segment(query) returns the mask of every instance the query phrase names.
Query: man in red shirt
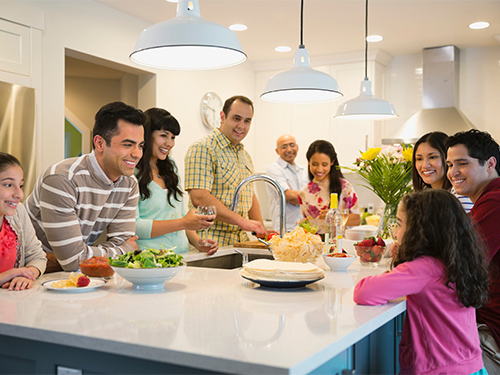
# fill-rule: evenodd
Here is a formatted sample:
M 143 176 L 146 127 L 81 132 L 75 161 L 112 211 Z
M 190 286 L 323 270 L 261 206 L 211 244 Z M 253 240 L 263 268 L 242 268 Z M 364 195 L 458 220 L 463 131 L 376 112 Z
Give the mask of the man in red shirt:
M 473 129 L 466 132 L 459 132 L 448 139 L 448 147 L 447 160 L 448 170 L 447 175 L 458 195 L 468 196 L 474 204 L 470 214 L 474 223 L 483 237 L 487 248 L 490 270 L 490 299 L 488 303 L 476 311 L 476 316 L 483 355 L 483 362 L 489 374 L 500 374 L 500 250 L 500 162 L 500 148 L 497 142 L 488 133 Z

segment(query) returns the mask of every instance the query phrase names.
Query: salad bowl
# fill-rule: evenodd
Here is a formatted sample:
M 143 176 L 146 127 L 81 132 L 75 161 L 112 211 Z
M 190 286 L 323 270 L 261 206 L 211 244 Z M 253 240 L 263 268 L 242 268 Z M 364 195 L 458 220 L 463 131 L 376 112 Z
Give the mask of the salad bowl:
M 156 291 L 160 291 L 165 289 L 164 283 L 172 278 L 182 270 L 186 268 L 186 264 L 181 266 L 162 268 L 128 268 L 112 266 L 112 269 L 120 276 L 124 279 L 132 283 L 132 289 L 135 290 Z
M 183 257 L 170 250 L 149 249 L 134 250 L 119 256 L 118 258 L 109 260 L 112 269 L 124 279 L 132 283 L 132 289 L 139 290 L 160 291 L 165 289 L 164 283 L 174 277 L 181 270 L 185 269 L 186 265 L 182 261 Z

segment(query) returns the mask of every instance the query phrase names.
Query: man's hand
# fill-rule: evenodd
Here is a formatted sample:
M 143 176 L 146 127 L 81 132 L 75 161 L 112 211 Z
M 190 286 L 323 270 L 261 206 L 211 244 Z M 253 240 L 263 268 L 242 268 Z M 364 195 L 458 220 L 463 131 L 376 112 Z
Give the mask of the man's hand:
M 244 230 L 250 232 L 254 232 L 256 237 L 261 238 L 266 238 L 267 234 L 267 232 L 262 222 L 255 220 L 246 220 L 245 225 L 240 227 Z
M 136 242 L 138 238 L 138 237 L 139 236 L 135 235 L 131 237 L 124 242 L 128 242 L 129 243 L 133 246 L 134 250 L 138 250 L 138 246 Z

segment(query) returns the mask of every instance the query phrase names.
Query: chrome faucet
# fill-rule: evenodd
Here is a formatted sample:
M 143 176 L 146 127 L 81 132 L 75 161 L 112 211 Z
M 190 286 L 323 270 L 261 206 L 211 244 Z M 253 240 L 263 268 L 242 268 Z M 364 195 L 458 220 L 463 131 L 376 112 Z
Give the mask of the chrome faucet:
M 235 191 L 230 209 L 235 212 L 238 204 L 240 193 L 244 186 L 251 182 L 256 181 L 264 181 L 269 183 L 276 188 L 277 192 L 280 197 L 280 237 L 284 236 L 286 224 L 285 203 L 285 195 L 283 190 L 279 183 L 273 178 L 266 175 L 260 175 L 256 174 L 248 177 L 241 181 L 239 185 L 237 186 Z

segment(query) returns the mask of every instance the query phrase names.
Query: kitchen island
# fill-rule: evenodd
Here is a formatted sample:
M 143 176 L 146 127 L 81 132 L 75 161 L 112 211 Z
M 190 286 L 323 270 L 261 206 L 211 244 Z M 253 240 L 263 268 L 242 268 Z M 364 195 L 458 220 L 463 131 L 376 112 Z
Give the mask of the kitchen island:
M 266 289 L 241 277 L 238 269 L 227 270 L 207 268 L 187 267 L 166 284 L 163 292 L 132 291 L 130 283 L 116 275 L 103 287 L 83 293 L 50 291 L 41 286 L 44 281 L 67 277 L 67 273 L 48 274 L 41 277 L 30 290 L 19 292 L 0 290 L 0 373 L 57 373 L 65 368 L 81 370 L 85 373 L 201 373 L 282 374 L 333 373 L 356 368 L 357 373 L 387 368 L 387 373 L 395 372 L 397 332 L 406 304 L 404 299 L 380 306 L 357 306 L 352 299 L 354 285 L 364 276 L 382 273 L 386 268 L 384 264 L 376 268 L 362 267 L 356 259 L 346 272 L 327 272 L 324 279 L 300 289 Z M 206 254 L 187 254 L 186 260 L 202 259 Z M 235 251 L 231 248 L 219 250 L 218 257 Z M 317 264 L 326 267 L 321 259 Z

